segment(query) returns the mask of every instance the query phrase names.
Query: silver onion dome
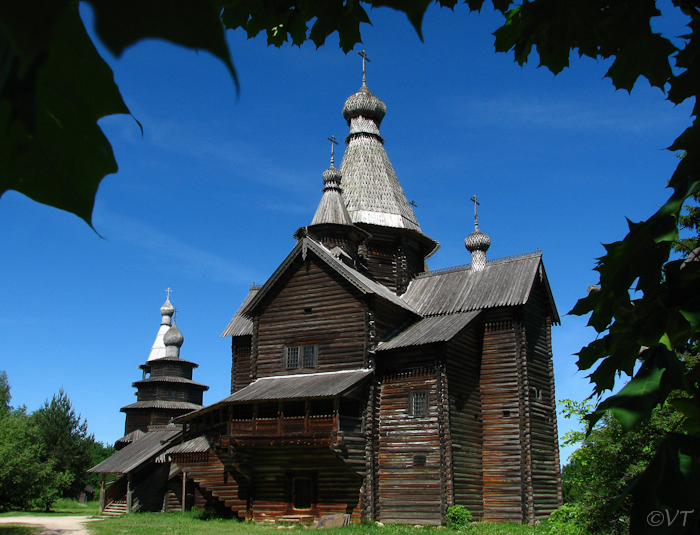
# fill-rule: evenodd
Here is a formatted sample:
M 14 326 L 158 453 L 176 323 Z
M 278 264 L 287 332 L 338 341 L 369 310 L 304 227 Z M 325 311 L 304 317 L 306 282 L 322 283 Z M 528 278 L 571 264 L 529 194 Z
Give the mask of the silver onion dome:
M 169 297 L 168 297 L 165 302 L 160 309 L 161 315 L 166 316 L 172 316 L 175 310 L 171 303 L 170 304 Z
M 489 248 L 491 244 L 491 241 L 488 235 L 479 230 L 477 226 L 474 232 L 465 238 L 465 246 L 470 253 L 474 253 L 476 251 L 481 251 L 486 252 Z
M 184 337 L 181 332 L 176 325 L 173 325 L 165 334 L 163 338 L 164 345 L 167 347 L 172 346 L 179 348 L 181 347 L 184 341 Z
M 386 113 L 387 109 L 385 104 L 368 89 L 367 85 L 363 83 L 359 91 L 347 98 L 342 111 L 344 117 L 349 123 L 352 118 L 360 116 L 373 119 L 379 126 Z

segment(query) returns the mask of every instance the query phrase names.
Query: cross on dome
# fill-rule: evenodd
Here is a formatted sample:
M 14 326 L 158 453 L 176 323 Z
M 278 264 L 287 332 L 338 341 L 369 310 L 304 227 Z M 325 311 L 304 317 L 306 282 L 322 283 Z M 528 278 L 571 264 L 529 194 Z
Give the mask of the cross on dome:
M 362 57 L 362 63 L 363 81 L 363 85 L 366 85 L 366 66 L 365 61 L 370 62 L 370 59 L 368 58 L 365 50 L 361 50 L 363 51 L 357 53 Z
M 335 142 L 335 137 L 333 134 L 331 137 L 327 138 L 332 143 L 331 148 L 331 167 L 335 166 L 334 165 L 334 146 L 339 144 L 336 140 Z

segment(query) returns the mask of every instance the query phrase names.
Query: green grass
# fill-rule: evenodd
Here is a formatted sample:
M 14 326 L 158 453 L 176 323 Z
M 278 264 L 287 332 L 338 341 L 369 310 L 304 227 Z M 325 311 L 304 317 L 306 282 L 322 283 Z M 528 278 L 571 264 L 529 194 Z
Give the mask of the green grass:
M 97 515 L 99 504 L 97 500 L 85 503 L 81 503 L 75 500 L 67 499 L 60 499 L 51 505 L 51 510 L 48 514 L 43 509 L 38 509 L 19 511 L 12 511 L 0 514 L 0 516 L 6 516 L 35 515 L 39 516 L 60 514 L 63 515 L 85 515 L 90 516 Z M 0 535 L 5 535 L 5 532 L 0 531 Z
M 234 520 L 225 520 L 213 518 L 205 519 L 199 511 L 185 513 L 137 513 L 90 523 L 87 528 L 95 535 L 218 535 L 222 533 L 233 535 L 281 535 L 286 532 L 277 525 L 245 523 Z M 344 528 L 324 528 L 321 533 L 325 535 L 544 535 L 550 533 L 546 526 L 528 526 L 506 523 L 491 523 L 487 524 L 473 523 L 469 527 L 458 530 L 430 527 L 418 528 L 400 525 L 388 525 L 381 527 L 371 524 L 352 525 Z M 310 528 L 295 526 L 290 531 L 303 531 Z

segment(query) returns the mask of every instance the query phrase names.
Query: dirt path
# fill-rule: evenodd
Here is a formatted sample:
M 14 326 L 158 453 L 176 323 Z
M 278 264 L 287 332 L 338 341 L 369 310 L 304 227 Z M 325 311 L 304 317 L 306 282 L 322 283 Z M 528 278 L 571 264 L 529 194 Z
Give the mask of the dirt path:
M 25 524 L 30 524 L 42 526 L 45 530 L 40 535 L 90 535 L 90 532 L 86 529 L 85 524 L 92 521 L 100 520 L 86 516 L 10 516 L 6 517 L 0 517 L 0 524 L 16 523 Z

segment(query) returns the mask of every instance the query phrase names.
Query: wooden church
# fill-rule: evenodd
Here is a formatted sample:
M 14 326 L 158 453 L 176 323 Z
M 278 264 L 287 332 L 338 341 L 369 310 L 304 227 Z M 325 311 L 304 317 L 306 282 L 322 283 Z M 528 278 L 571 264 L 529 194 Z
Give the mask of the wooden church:
M 324 192 L 312 221 L 295 232 L 296 245 L 264 285 L 253 287 L 222 335 L 232 339 L 231 396 L 174 419 L 184 430 L 183 442 L 166 453 L 195 491 L 195 505 L 214 507 L 246 519 L 316 522 L 326 519 L 438 525 L 445 522 L 448 507 L 462 504 L 479 520 L 529 522 L 548 516 L 562 502 L 550 330 L 559 320 L 540 252 L 486 261 L 490 238 L 477 227 L 465 240 L 472 264 L 429 272 L 425 261 L 440 245 L 422 232 L 384 149 L 380 128 L 387 106 L 369 90 L 363 74 L 363 87 L 344 102 L 343 115 L 350 128 L 342 163 L 323 172 Z

